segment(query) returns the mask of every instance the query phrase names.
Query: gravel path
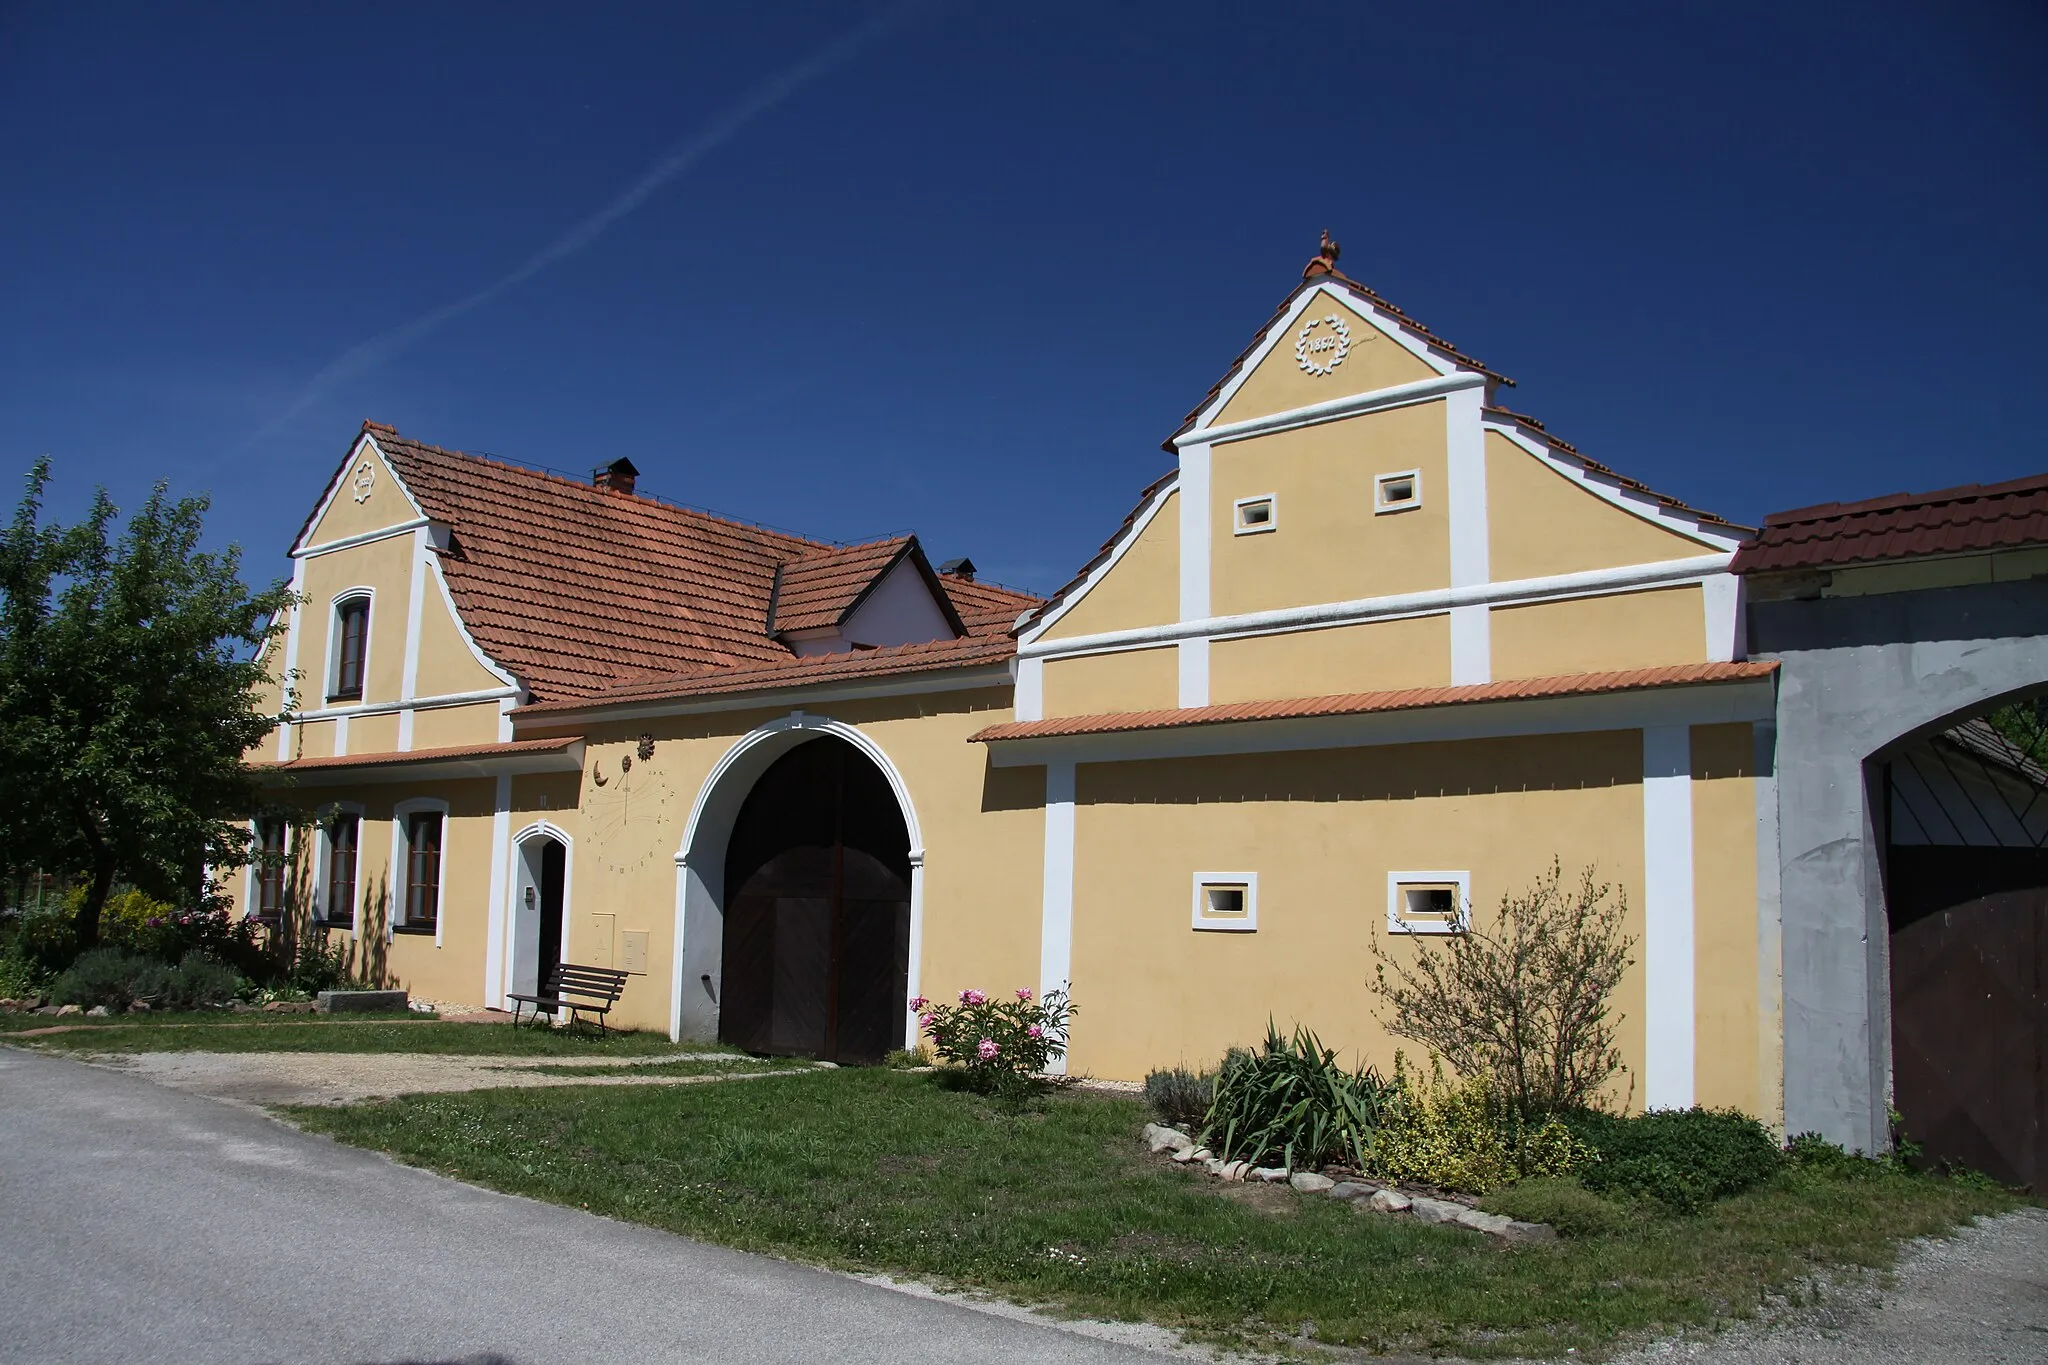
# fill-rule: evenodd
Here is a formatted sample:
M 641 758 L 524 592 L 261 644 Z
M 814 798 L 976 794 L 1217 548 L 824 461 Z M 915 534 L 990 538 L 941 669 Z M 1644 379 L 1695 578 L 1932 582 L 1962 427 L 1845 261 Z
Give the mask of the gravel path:
M 1839 1289 L 1826 1295 L 1826 1307 L 1771 1324 L 1740 1324 L 1710 1339 L 1659 1343 L 1617 1358 L 1618 1365 L 1672 1362 L 1708 1365 L 1921 1365 L 1924 1361 L 1976 1365 L 2037 1365 L 2048 1360 L 2048 1210 L 2031 1208 L 1984 1222 L 1945 1239 L 1917 1241 L 1906 1249 L 1891 1285 Z
M 91 1065 L 139 1075 L 160 1084 L 233 1103 L 259 1107 L 290 1104 L 335 1105 L 404 1094 L 572 1085 L 684 1085 L 764 1079 L 771 1076 L 804 1074 L 801 1070 L 747 1071 L 744 1060 L 725 1053 L 680 1053 L 634 1058 L 516 1057 L 378 1053 L 229 1053 L 165 1052 L 76 1058 Z M 636 1067 L 675 1061 L 731 1062 L 731 1069 L 696 1075 L 632 1074 Z M 537 1067 L 613 1065 L 621 1075 L 569 1076 L 541 1072 Z

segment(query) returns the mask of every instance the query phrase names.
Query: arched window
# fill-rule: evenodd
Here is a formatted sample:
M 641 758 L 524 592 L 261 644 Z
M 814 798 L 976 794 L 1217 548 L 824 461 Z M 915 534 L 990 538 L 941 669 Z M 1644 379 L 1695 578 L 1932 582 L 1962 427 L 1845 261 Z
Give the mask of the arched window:
M 360 700 L 362 696 L 368 641 L 368 628 L 371 598 L 366 594 L 338 599 L 335 604 L 332 682 L 328 700 Z

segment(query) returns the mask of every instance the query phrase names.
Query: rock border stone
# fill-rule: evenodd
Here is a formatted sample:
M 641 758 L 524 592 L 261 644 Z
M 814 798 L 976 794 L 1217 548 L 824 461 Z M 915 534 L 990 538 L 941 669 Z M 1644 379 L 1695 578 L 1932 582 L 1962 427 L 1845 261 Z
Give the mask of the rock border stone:
M 1408 1193 L 1360 1180 L 1339 1181 L 1315 1171 L 1292 1171 L 1277 1167 L 1254 1168 L 1244 1161 L 1224 1161 L 1180 1129 L 1147 1122 L 1141 1136 L 1149 1151 L 1228 1182 L 1255 1181 L 1269 1183 L 1285 1183 L 1302 1195 L 1325 1197 L 1349 1204 L 1356 1212 L 1409 1217 L 1432 1225 L 1461 1227 L 1512 1243 L 1537 1243 L 1557 1241 L 1556 1229 L 1546 1224 L 1522 1222 L 1453 1201 Z

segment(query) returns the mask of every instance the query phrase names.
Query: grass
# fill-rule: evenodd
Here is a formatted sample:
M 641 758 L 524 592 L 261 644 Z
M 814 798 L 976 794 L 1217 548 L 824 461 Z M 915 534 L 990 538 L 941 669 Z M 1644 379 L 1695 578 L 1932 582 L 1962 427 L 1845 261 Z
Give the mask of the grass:
M 684 1060 L 613 1065 L 545 1064 L 530 1068 L 536 1074 L 571 1077 L 629 1075 L 640 1076 L 681 1076 L 719 1074 L 754 1074 L 805 1069 L 813 1069 L 813 1064 L 802 1059 L 778 1057 L 758 1057 L 736 1053 L 716 1060 Z M 691 1053 L 701 1050 L 695 1045 L 687 1045 Z
M 297 1124 L 460 1178 L 745 1249 L 839 1267 L 933 1278 L 1075 1313 L 1160 1322 L 1208 1339 L 1286 1350 L 1309 1320 L 1317 1343 L 1483 1355 L 1596 1355 L 1631 1333 L 1700 1325 L 1752 1311 L 1769 1293 L 1795 1287 L 1821 1265 L 1886 1266 L 1903 1238 L 1935 1233 L 2016 1202 L 1999 1191 L 1872 1168 L 1852 1177 L 1797 1173 L 1684 1220 L 1637 1208 L 1615 1234 L 1512 1249 L 1476 1234 L 1353 1212 L 1347 1205 L 1274 1187 L 1226 1186 L 1144 1155 L 1135 1137 L 1146 1116 L 1139 1102 L 1066 1090 L 1009 1105 L 946 1089 L 929 1076 L 848 1068 L 755 1085 L 549 1090 L 420 1096 L 348 1108 L 287 1110 Z
M 139 1024 L 131 1017 L 96 1022 L 74 1031 L 18 1040 L 19 1045 L 54 1051 L 102 1053 L 179 1052 L 259 1052 L 416 1053 L 519 1056 L 614 1057 L 656 1055 L 678 1051 L 665 1034 L 616 1031 L 604 1038 L 590 1031 L 437 1021 L 352 1022 L 365 1016 L 317 1020 L 302 1015 L 234 1016 L 234 1022 L 223 1022 L 218 1014 L 166 1017 Z M 689 1044 L 690 1051 L 719 1051 L 716 1045 Z

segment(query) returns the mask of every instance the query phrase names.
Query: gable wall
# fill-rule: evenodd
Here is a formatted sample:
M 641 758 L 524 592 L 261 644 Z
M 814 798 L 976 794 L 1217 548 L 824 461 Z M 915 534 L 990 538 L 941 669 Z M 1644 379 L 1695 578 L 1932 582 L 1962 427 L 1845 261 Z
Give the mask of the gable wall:
M 1365 319 L 1358 311 L 1326 291 L 1314 296 L 1292 325 L 1284 330 L 1266 357 L 1245 380 L 1211 424 L 1218 425 L 1296 408 L 1351 394 L 1370 392 L 1436 376 L 1440 372 Z M 1301 369 L 1294 347 L 1303 324 L 1335 315 L 1349 328 L 1351 347 L 1344 359 L 1329 375 L 1314 376 Z M 1315 330 L 1327 336 L 1327 326 Z
M 326 509 L 308 530 L 302 543 L 310 547 L 416 520 L 419 513 L 372 442 L 360 442 L 341 476 L 341 485 Z M 373 475 L 368 496 L 358 501 L 352 481 L 359 469 L 368 463 Z
M 1446 470 L 1446 404 L 1439 400 L 1221 445 L 1212 454 L 1210 610 L 1223 615 L 1448 587 L 1450 581 Z M 1375 475 L 1420 469 L 1422 504 L 1411 511 L 1374 513 Z M 1275 494 L 1275 531 L 1235 535 L 1235 503 L 1239 498 Z
M 1132 544 L 1093 586 L 1087 589 L 1045 633 L 1046 639 L 1068 639 L 1107 631 L 1170 623 L 1179 619 L 1179 492 L 1170 492 Z
M 1487 431 L 1485 439 L 1490 563 L 1494 581 L 1508 581 L 1698 556 L 1714 552 L 1715 546 L 1650 522 L 1593 494 L 1499 432 Z

